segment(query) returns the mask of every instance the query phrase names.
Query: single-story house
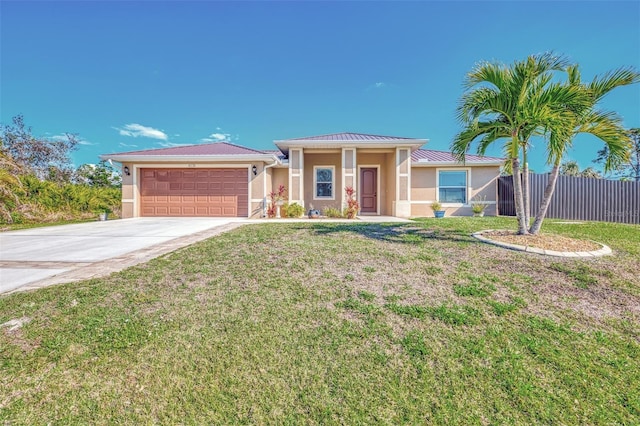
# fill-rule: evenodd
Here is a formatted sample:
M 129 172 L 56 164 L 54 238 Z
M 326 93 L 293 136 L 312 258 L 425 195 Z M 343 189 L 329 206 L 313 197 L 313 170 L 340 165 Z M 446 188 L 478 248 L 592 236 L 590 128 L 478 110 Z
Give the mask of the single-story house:
M 465 164 L 457 163 L 450 152 L 422 149 L 428 140 L 354 133 L 331 134 L 274 141 L 278 150 L 259 150 L 224 142 L 107 154 L 99 158 L 121 163 L 123 172 L 122 189 L 122 216 L 126 218 L 144 216 L 208 216 L 261 217 L 265 215 L 269 193 L 284 184 L 289 203 L 298 203 L 307 210 L 329 207 L 341 208 L 345 203 L 345 187 L 354 187 L 361 206 L 361 215 L 387 215 L 401 217 L 432 216 L 430 204 L 438 200 L 449 215 L 471 215 L 471 201 L 481 198 L 489 205 L 485 214 L 496 215 L 497 183 L 503 158 L 467 155 Z

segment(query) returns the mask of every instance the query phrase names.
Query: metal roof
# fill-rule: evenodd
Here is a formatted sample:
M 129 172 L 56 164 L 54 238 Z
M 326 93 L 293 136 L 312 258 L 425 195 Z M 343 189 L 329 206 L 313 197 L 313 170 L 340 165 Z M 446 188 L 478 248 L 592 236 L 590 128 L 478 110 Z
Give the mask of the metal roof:
M 412 162 L 427 163 L 431 162 L 438 163 L 458 163 L 451 152 L 422 149 L 417 150 L 412 152 Z M 472 163 L 476 164 L 481 163 L 489 163 L 491 164 L 504 162 L 503 158 L 496 157 L 482 156 L 467 154 L 466 157 L 466 163 Z
M 105 156 L 127 156 L 131 155 L 140 156 L 188 156 L 201 155 L 205 156 L 218 155 L 240 155 L 263 154 L 270 154 L 267 152 L 253 149 L 237 145 L 227 142 L 218 142 L 214 143 L 179 146 L 164 148 L 124 152 L 109 154 L 105 154 Z
M 313 136 L 294 138 L 282 140 L 279 142 L 298 141 L 373 141 L 377 141 L 381 142 L 403 140 L 419 140 L 421 139 L 412 138 L 389 136 L 347 132 L 343 132 L 341 133 L 337 133 Z
M 207 157 L 211 160 L 217 159 L 224 160 L 259 158 L 277 158 L 281 160 L 286 159 L 286 150 L 258 150 L 226 142 L 219 142 L 215 143 L 202 144 L 133 151 L 100 155 L 101 159 L 112 159 L 116 161 L 143 161 L 156 160 L 167 161 L 174 157 L 196 159 L 200 157 Z M 387 142 L 396 142 L 404 140 L 417 147 L 416 143 L 423 140 L 416 139 L 354 133 L 335 133 L 337 134 L 324 135 L 293 139 L 282 141 L 294 143 L 308 141 L 312 143 L 323 142 L 336 143 L 354 141 L 364 144 L 383 144 Z M 454 157 L 451 152 L 422 149 L 414 149 L 411 154 L 412 163 L 425 165 L 434 164 L 459 164 Z M 499 164 L 503 162 L 504 158 L 473 155 L 467 154 L 465 163 L 476 164 Z

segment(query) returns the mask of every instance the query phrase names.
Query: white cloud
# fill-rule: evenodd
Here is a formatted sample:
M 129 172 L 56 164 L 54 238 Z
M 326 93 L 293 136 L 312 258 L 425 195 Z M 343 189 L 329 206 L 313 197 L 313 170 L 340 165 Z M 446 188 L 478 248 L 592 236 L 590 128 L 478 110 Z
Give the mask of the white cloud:
M 381 82 L 376 82 L 375 85 L 376 88 L 381 88 L 385 86 L 385 83 Z
M 123 128 L 118 128 L 114 127 L 115 130 L 118 130 L 120 135 L 134 137 L 144 137 L 162 140 L 168 140 L 168 135 L 161 130 L 135 123 L 125 125 Z
M 229 140 L 231 136 L 230 134 L 226 133 L 213 133 L 209 135 L 209 138 L 219 141 Z
M 200 142 L 205 143 L 212 143 L 217 142 L 237 140 L 238 139 L 237 134 L 235 137 L 230 134 L 223 131 L 220 127 L 216 127 L 216 132 L 212 133 L 208 137 L 200 139 Z
M 128 144 L 120 142 L 119 145 L 119 146 L 124 147 L 138 147 L 138 145 L 132 144 Z
M 68 137 L 67 136 L 63 134 L 58 134 L 60 135 L 56 135 L 48 137 L 49 140 L 57 142 L 62 141 L 67 141 Z M 76 135 L 76 141 L 77 139 L 79 145 L 89 146 L 93 146 L 98 144 L 97 143 L 93 143 L 86 140 L 78 137 Z

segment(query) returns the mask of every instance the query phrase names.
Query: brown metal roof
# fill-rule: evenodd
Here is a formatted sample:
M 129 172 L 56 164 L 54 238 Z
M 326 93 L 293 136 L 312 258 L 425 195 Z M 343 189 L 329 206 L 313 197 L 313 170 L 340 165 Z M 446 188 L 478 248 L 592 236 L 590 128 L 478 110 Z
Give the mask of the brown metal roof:
M 430 162 L 445 163 L 451 162 L 458 163 L 451 152 L 421 149 L 412 152 L 412 162 L 421 162 L 426 163 Z M 492 163 L 503 162 L 504 158 L 474 155 L 466 154 L 466 163 Z
M 240 155 L 263 154 L 268 154 L 268 152 L 253 149 L 237 145 L 227 142 L 217 142 L 215 143 L 179 146 L 164 148 L 123 152 L 105 155 L 111 155 L 122 156 L 126 155 L 147 156 L 193 156 L 202 155 L 206 156 L 225 155 Z

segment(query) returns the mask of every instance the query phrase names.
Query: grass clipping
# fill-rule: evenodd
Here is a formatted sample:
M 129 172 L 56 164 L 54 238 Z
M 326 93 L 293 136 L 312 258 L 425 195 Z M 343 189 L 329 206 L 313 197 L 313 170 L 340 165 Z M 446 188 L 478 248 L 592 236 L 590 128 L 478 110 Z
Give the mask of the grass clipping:
M 554 234 L 520 235 L 513 231 L 503 230 L 496 230 L 481 233 L 483 236 L 491 240 L 510 244 L 514 244 L 529 247 L 561 252 L 580 252 L 595 251 L 601 249 L 601 245 L 592 241 L 579 240 Z

